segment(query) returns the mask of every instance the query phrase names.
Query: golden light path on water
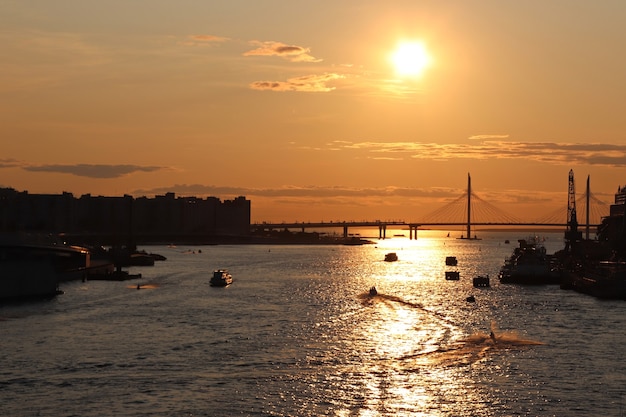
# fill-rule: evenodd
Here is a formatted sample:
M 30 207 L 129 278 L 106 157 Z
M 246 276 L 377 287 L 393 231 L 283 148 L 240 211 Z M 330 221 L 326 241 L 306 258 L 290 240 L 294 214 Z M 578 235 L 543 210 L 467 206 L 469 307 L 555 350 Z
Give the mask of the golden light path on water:
M 431 415 L 435 407 L 441 411 L 441 398 L 454 397 L 454 403 L 458 402 L 460 397 L 465 397 L 463 401 L 474 404 L 474 409 L 485 402 L 471 377 L 472 366 L 489 360 L 491 355 L 532 345 L 540 345 L 541 342 L 521 338 L 514 332 L 499 333 L 494 324 L 492 328 L 493 335 L 482 332 L 467 335 L 444 316 L 433 313 L 420 304 L 408 301 L 398 296 L 381 293 L 375 295 L 365 292 L 358 296 L 365 308 L 371 309 L 370 320 L 366 327 L 358 329 L 366 340 L 372 341 L 371 353 L 376 359 L 370 369 L 371 378 L 366 385 L 368 396 L 374 403 L 379 399 L 385 399 L 385 407 L 409 412 L 413 415 L 420 415 L 418 410 L 424 410 L 424 415 Z M 390 397 L 398 403 L 389 402 Z M 380 415 L 375 412 L 365 415 Z
M 469 332 L 456 322 L 461 315 L 464 304 L 442 305 L 434 300 L 443 294 L 449 297 L 451 283 L 442 280 L 445 270 L 455 268 L 446 266 L 442 261 L 456 250 L 449 247 L 445 240 L 421 239 L 410 241 L 406 239 L 380 240 L 372 250 L 379 256 L 379 267 L 373 271 L 371 285 L 376 287 L 377 293 L 373 295 L 366 291 L 356 295 L 363 308 L 362 313 L 366 320 L 356 322 L 351 339 L 356 342 L 355 350 L 365 351 L 365 361 L 363 365 L 365 396 L 370 405 L 358 414 L 365 416 L 385 415 L 392 412 L 396 415 L 446 415 L 445 397 L 449 399 L 451 410 L 460 402 L 471 404 L 474 413 L 489 405 L 490 401 L 483 387 L 477 385 L 474 376 L 490 363 L 495 355 L 542 344 L 537 341 L 525 339 L 513 331 L 499 332 L 494 321 L 490 327 Z M 384 253 L 396 252 L 400 259 L 396 262 L 383 262 Z M 458 300 L 465 299 L 456 294 Z
M 149 249 L 168 258 L 151 267 L 128 268 L 130 274 L 141 273 L 143 278 L 127 282 L 91 280 L 63 283 L 64 294 L 46 302 L 0 309 L 3 338 L 1 396 L 4 414 L 52 416 L 60 414 L 88 416 L 112 415 L 125 416 L 168 416 L 172 415 L 217 416 L 248 415 L 318 417 L 357 416 L 451 416 L 618 415 L 622 409 L 626 370 L 619 354 L 625 332 L 623 302 L 602 301 L 554 286 L 529 287 L 499 283 L 497 272 L 525 232 L 479 232 L 480 241 L 459 240 L 460 232 L 420 231 L 418 241 L 396 236 L 367 245 L 212 245 L 200 248 L 160 246 Z M 209 286 L 212 270 L 227 267 L 234 275 L 234 284 L 224 289 Z M 548 254 L 562 248 L 562 232 L 546 236 Z M 473 288 L 472 276 L 490 274 L 491 287 Z M 460 272 L 460 280 L 445 280 L 445 272 L 451 269 Z M 457 256 L 458 266 L 445 265 L 446 256 Z M 383 261 L 388 252 L 397 252 L 397 262 Z M 375 296 L 367 291 L 375 284 Z

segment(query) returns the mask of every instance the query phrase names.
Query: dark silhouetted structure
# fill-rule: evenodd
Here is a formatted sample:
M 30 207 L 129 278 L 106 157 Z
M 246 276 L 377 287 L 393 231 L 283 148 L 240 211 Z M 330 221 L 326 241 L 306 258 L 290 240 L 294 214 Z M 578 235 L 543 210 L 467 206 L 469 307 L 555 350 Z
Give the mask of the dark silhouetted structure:
M 190 238 L 198 240 L 207 237 L 232 237 L 249 236 L 250 230 L 251 202 L 242 196 L 229 200 L 222 201 L 218 198 L 176 197 L 174 193 L 168 193 L 151 198 L 145 197 L 134 198 L 129 195 L 118 197 L 93 196 L 86 194 L 76 199 L 71 193 L 53 194 L 30 194 L 26 191 L 20 192 L 10 188 L 0 188 L 0 232 L 17 232 L 62 233 L 69 235 L 96 236 L 110 243 L 114 236 L 119 240 L 132 238 L 136 241 L 174 241 L 178 238 Z

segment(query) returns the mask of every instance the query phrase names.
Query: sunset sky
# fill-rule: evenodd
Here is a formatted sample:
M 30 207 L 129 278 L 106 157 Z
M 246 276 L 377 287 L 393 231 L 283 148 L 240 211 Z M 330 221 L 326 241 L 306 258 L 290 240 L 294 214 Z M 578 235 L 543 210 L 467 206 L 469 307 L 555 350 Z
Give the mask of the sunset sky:
M 567 206 L 568 170 L 574 169 L 577 194 L 583 194 L 588 174 L 594 196 L 610 204 L 618 187 L 626 185 L 626 52 L 626 4 L 623 0 L 481 1 L 321 1 L 73 0 L 0 0 L 0 186 L 31 193 L 153 196 L 171 191 L 180 196 L 232 198 L 243 195 L 252 201 L 252 221 L 313 221 L 393 219 L 416 221 L 465 193 L 468 172 L 476 195 L 510 214 L 530 221 Z M 418 56 L 392 57 L 401 44 Z

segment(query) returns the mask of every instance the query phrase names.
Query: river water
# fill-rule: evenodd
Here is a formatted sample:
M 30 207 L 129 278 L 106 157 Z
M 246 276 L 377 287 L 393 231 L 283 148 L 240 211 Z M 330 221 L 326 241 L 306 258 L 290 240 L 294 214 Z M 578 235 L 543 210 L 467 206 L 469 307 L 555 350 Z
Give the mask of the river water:
M 624 355 L 626 302 L 602 301 L 554 286 L 532 287 L 499 284 L 497 272 L 525 232 L 483 232 L 477 242 L 450 238 L 444 232 L 420 231 L 419 239 L 395 238 L 364 246 L 234 245 L 183 247 L 154 246 L 144 248 L 169 258 L 151 267 L 129 269 L 144 274 L 140 280 L 123 282 L 92 281 L 63 283 L 63 294 L 50 301 L 0 306 L 0 416 L 525 416 L 621 416 L 626 408 L 626 362 Z M 208 283 L 213 268 L 229 268 L 235 280 L 228 288 L 212 288 Z M 549 254 L 563 247 L 562 234 L 544 234 Z M 473 288 L 474 275 L 491 276 L 491 288 Z M 460 270 L 460 281 L 445 281 L 445 270 Z M 398 262 L 383 262 L 385 252 L 397 252 Z M 457 268 L 445 266 L 445 256 L 457 256 Z M 366 291 L 374 284 L 380 295 L 371 298 Z M 488 336 L 493 328 L 497 343 Z M 474 304 L 465 300 L 473 294 Z

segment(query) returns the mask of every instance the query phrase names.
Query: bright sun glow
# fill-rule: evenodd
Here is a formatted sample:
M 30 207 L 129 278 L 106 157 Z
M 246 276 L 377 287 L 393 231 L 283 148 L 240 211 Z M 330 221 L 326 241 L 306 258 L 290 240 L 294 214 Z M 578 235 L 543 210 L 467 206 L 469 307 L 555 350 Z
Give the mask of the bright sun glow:
M 426 68 L 430 65 L 431 59 L 424 45 L 419 42 L 406 42 L 400 44 L 394 52 L 392 56 L 392 61 L 395 67 L 397 74 L 403 76 L 420 76 Z

